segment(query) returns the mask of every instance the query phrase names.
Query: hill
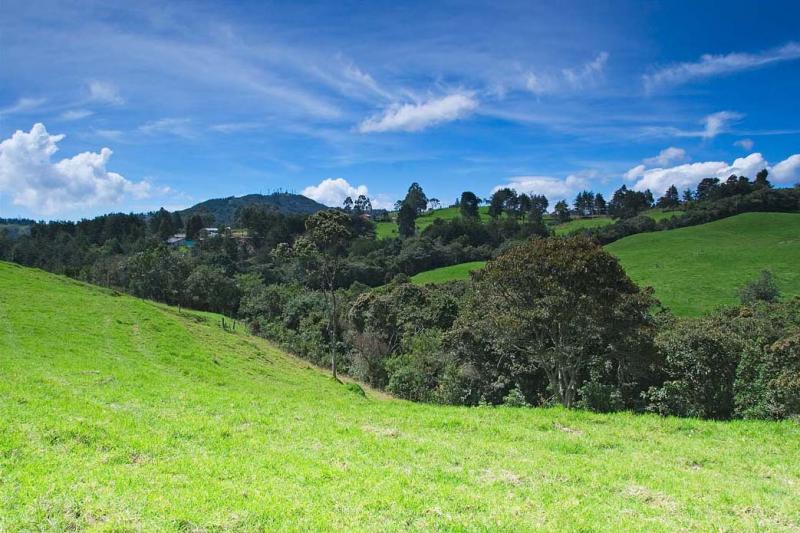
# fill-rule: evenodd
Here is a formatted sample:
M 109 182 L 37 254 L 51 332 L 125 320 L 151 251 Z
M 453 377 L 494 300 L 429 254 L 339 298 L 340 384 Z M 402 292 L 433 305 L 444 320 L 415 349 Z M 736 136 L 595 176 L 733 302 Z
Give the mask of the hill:
M 580 229 L 606 226 L 615 222 L 610 216 L 598 216 L 590 218 L 576 218 L 564 223 L 558 224 L 549 215 L 545 215 L 545 222 L 552 227 L 556 235 L 565 235 Z M 417 232 L 421 232 L 438 219 L 451 220 L 460 216 L 459 207 L 449 207 L 430 211 L 417 218 L 416 223 Z M 376 223 L 376 238 L 399 237 L 397 223 L 393 220 Z M 665 211 L 661 209 L 650 209 L 642 214 L 652 218 L 656 221 L 674 216 L 680 212 L 676 211 Z M 485 222 L 489 220 L 488 211 L 488 206 L 483 206 L 479 208 L 481 220 Z M 391 218 L 397 213 L 390 213 Z
M 328 207 L 302 195 L 289 193 L 280 193 L 276 192 L 268 195 L 252 194 L 240 197 L 233 197 L 206 200 L 191 207 L 179 212 L 184 220 L 196 213 L 207 213 L 214 216 L 214 224 L 222 226 L 233 224 L 236 211 L 241 207 L 252 205 L 260 205 L 273 208 L 285 214 L 310 214 L 322 210 L 328 209 Z
M 745 213 L 702 225 L 666 231 L 633 235 L 610 244 L 605 248 L 619 258 L 629 275 L 639 284 L 653 286 L 659 299 L 678 315 L 698 315 L 723 305 L 737 303 L 737 289 L 757 276 L 762 269 L 771 269 L 785 296 L 800 294 L 800 213 Z
M 653 286 L 659 299 L 677 315 L 686 316 L 698 315 L 723 305 L 734 304 L 737 300 L 736 289 L 754 278 L 763 269 L 769 269 L 774 273 L 785 296 L 800 294 L 800 271 L 797 267 L 800 262 L 800 214 L 784 213 L 746 213 L 706 224 L 673 230 L 639 234 L 624 238 L 607 246 L 607 250 L 618 257 L 631 278 L 641 285 Z M 436 269 L 418 274 L 411 279 L 415 282 L 422 283 L 468 279 L 470 271 L 481 267 L 480 261 Z
M 673 531 L 678 529 L 793 530 L 800 526 L 800 428 L 796 423 L 742 421 L 720 423 L 627 414 L 602 415 L 558 409 L 463 408 L 407 403 L 368 393 L 365 398 L 257 337 L 221 329 L 218 316 L 169 308 L 31 269 L 0 262 L 0 530 L 205 531 L 306 530 L 609 530 Z

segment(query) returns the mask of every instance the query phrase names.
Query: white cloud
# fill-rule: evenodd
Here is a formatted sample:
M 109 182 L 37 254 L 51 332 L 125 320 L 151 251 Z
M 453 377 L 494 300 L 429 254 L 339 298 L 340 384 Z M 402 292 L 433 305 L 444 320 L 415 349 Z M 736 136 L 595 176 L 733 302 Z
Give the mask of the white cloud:
M 608 52 L 602 51 L 592 60 L 576 68 L 566 68 L 557 73 L 538 73 L 528 72 L 525 76 L 525 89 L 537 95 L 558 93 L 566 90 L 577 90 L 597 82 L 598 77 L 602 75 L 609 57 Z
M 787 183 L 800 181 L 800 154 L 794 154 L 770 169 L 770 179 L 780 183 Z
M 686 83 L 696 79 L 705 78 L 758 68 L 764 66 L 785 61 L 800 59 L 800 43 L 790 42 L 784 46 L 754 54 L 748 53 L 732 53 L 721 55 L 704 54 L 698 61 L 680 63 L 663 68 L 643 76 L 645 88 L 649 90 L 665 85 L 676 85 Z
M 21 205 L 39 214 L 50 215 L 80 207 L 114 204 L 128 195 L 138 198 L 144 198 L 150 195 L 153 188 L 147 181 L 131 182 L 118 173 L 108 171 L 106 167 L 113 152 L 108 148 L 102 148 L 100 152 L 84 152 L 54 163 L 50 158 L 59 150 L 57 145 L 65 135 L 50 135 L 43 124 L 37 122 L 28 133 L 18 129 L 11 137 L 0 142 L 0 191 L 10 194 L 15 205 Z
M 0 115 L 5 115 L 34 110 L 40 106 L 45 102 L 45 98 L 30 98 L 24 97 L 18 99 L 14 104 L 0 109 Z
M 727 132 L 730 124 L 743 118 L 742 114 L 730 111 L 722 111 L 706 116 L 704 120 L 705 127 L 701 136 L 704 138 L 712 138 L 722 133 Z
M 138 128 L 140 132 L 148 135 L 167 134 L 189 139 L 196 136 L 196 132 L 191 126 L 191 120 L 187 118 L 164 118 L 157 120 L 148 122 L 143 124 Z
M 800 154 L 793 155 L 771 168 L 768 162 L 761 154 L 756 152 L 742 158 L 737 158 L 730 164 L 723 161 L 716 161 L 692 163 L 666 168 L 646 169 L 644 165 L 639 165 L 626 172 L 627 179 L 638 179 L 633 188 L 642 191 L 649 188 L 654 194 L 662 194 L 669 186 L 674 185 L 679 189 L 694 188 L 702 179 L 715 177 L 723 180 L 732 175 L 743 175 L 752 179 L 760 170 L 767 168 L 770 172 L 770 179 L 779 183 L 787 183 L 800 178 Z
M 69 121 L 79 120 L 93 115 L 93 111 L 85 109 L 77 109 L 73 110 L 69 110 L 64 112 L 59 117 L 64 120 Z
M 647 165 L 652 166 L 656 165 L 665 166 L 672 162 L 681 161 L 686 158 L 686 153 L 684 149 L 673 147 L 669 147 L 664 149 L 655 157 L 645 159 L 643 162 Z
M 125 103 L 124 98 L 120 95 L 119 90 L 113 83 L 94 80 L 89 82 L 88 87 L 89 96 L 90 100 L 97 102 L 114 105 L 121 105 Z
M 333 207 L 340 207 L 347 196 L 349 196 L 354 200 L 361 194 L 368 196 L 368 188 L 364 185 L 352 186 L 345 179 L 341 178 L 332 179 L 328 178 L 321 181 L 318 185 L 309 186 L 302 190 L 302 194 L 325 205 Z
M 382 113 L 369 117 L 359 125 L 358 130 L 362 133 L 396 131 L 405 131 L 410 132 L 419 131 L 431 126 L 460 119 L 469 115 L 478 107 L 478 102 L 471 93 L 455 93 L 440 98 L 417 104 L 394 104 Z
M 734 141 L 734 145 L 739 147 L 746 151 L 751 151 L 754 145 L 754 141 L 752 139 L 746 138 L 745 139 L 741 139 L 735 142 Z
M 507 182 L 497 186 L 492 189 L 493 192 L 506 187 L 514 189 L 519 193 L 534 194 L 542 194 L 546 196 L 552 206 L 556 201 L 564 199 L 570 201 L 573 195 L 581 190 L 590 187 L 589 181 L 584 177 L 572 174 L 563 179 L 549 176 L 516 176 L 509 178 Z

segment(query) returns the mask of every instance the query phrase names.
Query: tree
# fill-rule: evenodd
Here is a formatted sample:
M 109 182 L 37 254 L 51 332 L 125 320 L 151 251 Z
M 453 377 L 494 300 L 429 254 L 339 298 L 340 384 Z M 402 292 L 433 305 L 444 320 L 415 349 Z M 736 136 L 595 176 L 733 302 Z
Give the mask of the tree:
M 607 209 L 607 203 L 606 201 L 601 193 L 596 193 L 594 200 L 594 207 L 595 213 L 600 214 L 605 214 Z
M 354 202 L 350 196 L 347 196 L 343 202 L 343 210 L 348 213 L 352 211 Z
M 539 212 L 537 218 L 539 218 L 546 213 L 549 205 L 548 199 L 543 195 L 530 195 L 531 203 L 531 213 Z
M 414 182 L 409 188 L 403 203 L 409 205 L 415 212 L 417 216 L 427 210 L 428 200 L 422 188 L 418 183 Z
M 652 195 L 649 190 L 644 192 L 630 190 L 623 184 L 619 189 L 614 192 L 612 199 L 608 206 L 608 210 L 610 215 L 615 218 L 632 218 L 651 206 Z
M 672 184 L 667 190 L 663 196 L 659 199 L 657 203 L 657 207 L 668 209 L 673 209 L 679 206 L 680 202 L 679 194 L 677 188 Z
M 719 178 L 705 178 L 698 184 L 695 198 L 701 201 L 715 199 L 720 186 L 719 185 Z
M 237 309 L 240 295 L 236 282 L 225 274 L 223 270 L 207 265 L 199 265 L 191 273 L 186 280 L 184 289 L 185 301 L 192 304 L 196 308 L 200 308 L 228 315 L 232 313 Z
M 584 237 L 532 239 L 487 264 L 485 269 L 474 274 L 476 283 L 476 305 L 480 306 L 479 313 L 491 322 L 497 344 L 521 371 L 541 369 L 547 376 L 551 392 L 558 401 L 568 408 L 575 405 L 577 392 L 591 362 L 599 357 L 605 357 L 619 365 L 619 372 L 624 373 L 627 358 L 640 352 L 634 345 L 652 334 L 653 326 L 650 310 L 655 303 L 650 290 L 642 291 L 628 278 L 618 261 L 596 244 Z
M 756 189 L 768 188 L 772 187 L 770 183 L 767 178 L 769 174 L 768 170 L 765 168 L 757 173 L 754 185 Z
M 508 207 L 509 199 L 512 198 L 516 199 L 516 192 L 509 188 L 501 188 L 493 193 L 489 202 L 489 207 L 488 212 L 489 216 L 496 219 L 501 216 L 504 210 Z
M 416 230 L 415 225 L 417 214 L 413 207 L 406 203 L 403 203 L 400 208 L 397 216 L 398 230 L 401 237 L 410 237 L 414 235 Z
M 204 228 L 204 223 L 202 217 L 198 214 L 193 215 L 187 220 L 185 232 L 187 240 L 192 240 L 196 239 L 200 231 Z
M 331 347 L 331 366 L 333 377 L 337 379 L 336 354 L 336 344 L 338 336 L 337 319 L 338 315 L 336 291 L 336 283 L 344 257 L 352 238 L 352 234 L 349 228 L 349 217 L 343 212 L 332 210 L 318 212 L 310 216 L 306 221 L 306 232 L 296 241 L 294 249 L 297 254 L 308 261 L 308 265 L 316 272 L 329 303 L 329 340 Z
M 466 191 L 461 194 L 459 202 L 461 216 L 466 219 L 479 219 L 479 199 L 472 191 Z
M 530 197 L 527 194 L 523 193 L 518 196 L 518 209 L 521 216 L 524 222 L 527 215 L 531 212 L 532 208 L 532 202 Z
M 693 191 L 689 188 L 688 188 L 683 191 L 682 196 L 682 202 L 684 203 L 688 203 L 693 201 L 694 199 L 694 195 Z
M 372 212 L 372 205 L 370 200 L 367 196 L 362 194 L 363 195 L 359 195 L 353 206 L 353 213 L 359 215 L 366 214 L 371 216 Z
M 555 204 L 554 209 L 555 216 L 558 221 L 562 223 L 569 221 L 571 217 L 569 211 L 566 201 L 562 200 Z
M 431 210 L 439 209 L 441 207 L 441 203 L 439 199 L 435 198 L 430 198 L 428 203 Z
M 593 215 L 595 211 L 594 206 L 594 194 L 590 191 L 585 190 L 577 194 L 574 204 L 575 209 L 580 216 L 589 216 Z

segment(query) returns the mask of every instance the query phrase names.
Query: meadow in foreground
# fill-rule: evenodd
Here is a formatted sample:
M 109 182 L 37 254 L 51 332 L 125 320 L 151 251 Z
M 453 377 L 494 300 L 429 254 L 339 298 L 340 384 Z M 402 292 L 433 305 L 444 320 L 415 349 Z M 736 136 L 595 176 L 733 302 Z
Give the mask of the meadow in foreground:
M 370 392 L 364 398 L 301 361 L 246 333 L 221 330 L 218 315 L 183 312 L 37 271 L 0 262 L 0 530 L 294 530 L 325 529 L 398 531 L 431 529 L 513 531 L 538 530 L 796 530 L 800 525 L 800 425 L 794 422 L 713 422 L 626 414 L 602 415 L 557 409 L 443 407 L 398 401 Z

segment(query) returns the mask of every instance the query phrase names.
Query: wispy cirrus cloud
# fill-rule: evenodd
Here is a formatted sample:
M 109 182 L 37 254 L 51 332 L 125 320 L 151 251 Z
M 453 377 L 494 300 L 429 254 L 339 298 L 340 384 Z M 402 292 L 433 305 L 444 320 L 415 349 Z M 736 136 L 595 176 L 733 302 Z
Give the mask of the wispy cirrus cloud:
M 646 90 L 650 91 L 659 87 L 684 84 L 695 80 L 734 73 L 741 71 L 750 70 L 782 62 L 800 59 L 800 43 L 790 42 L 780 47 L 756 53 L 732 53 L 719 55 L 705 54 L 699 60 L 692 62 L 683 62 L 663 67 L 643 76 L 643 82 Z
M 37 98 L 23 97 L 18 99 L 15 103 L 2 108 L 0 108 L 0 115 L 7 115 L 35 110 L 41 106 L 47 99 L 41 98 Z
M 528 72 L 525 76 L 525 89 L 537 95 L 552 94 L 567 90 L 576 90 L 595 83 L 602 74 L 609 57 L 607 52 L 601 51 L 594 59 L 575 68 L 565 68 L 556 73 L 542 73 Z
M 92 101 L 105 104 L 116 105 L 121 105 L 125 103 L 125 99 L 121 95 L 118 88 L 115 84 L 109 82 L 94 80 L 89 82 L 87 87 L 89 98 Z
M 360 123 L 357 130 L 363 133 L 386 132 L 395 131 L 416 132 L 443 123 L 461 119 L 471 114 L 478 106 L 478 101 L 471 92 L 458 92 L 440 98 L 436 98 L 420 103 L 394 104 L 381 113 L 371 116 Z

